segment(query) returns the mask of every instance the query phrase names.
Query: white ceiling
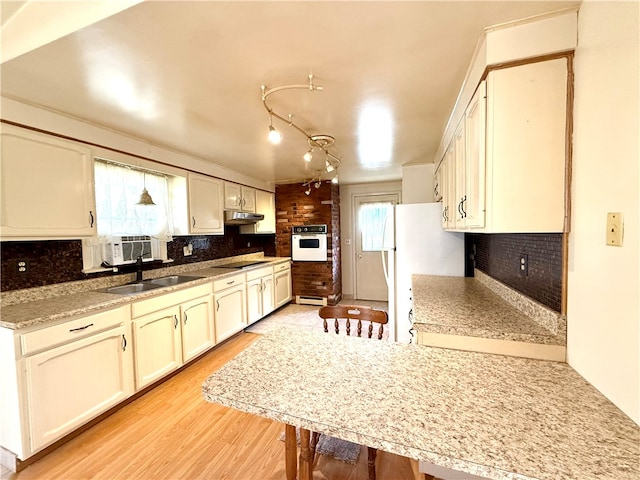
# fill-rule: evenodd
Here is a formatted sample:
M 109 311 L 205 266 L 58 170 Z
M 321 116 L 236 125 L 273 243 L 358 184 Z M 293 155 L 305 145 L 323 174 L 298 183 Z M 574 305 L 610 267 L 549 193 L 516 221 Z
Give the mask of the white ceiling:
M 311 73 L 324 91 L 287 90 L 272 94 L 267 101 L 279 115 L 293 114 L 293 121 L 309 133 L 335 136 L 335 153 L 343 160 L 338 174 L 342 184 L 401 179 L 401 165 L 431 163 L 473 53 L 484 27 L 576 5 L 576 1 L 495 1 L 331 2 L 321 1 L 276 2 L 146 1 L 1 64 L 1 94 L 57 111 L 221 165 L 260 180 L 277 183 L 306 180 L 320 166 L 317 154 L 310 165 L 301 159 L 308 146 L 304 135 L 274 118 L 274 126 L 283 133 L 283 142 L 276 147 L 267 141 L 269 117 L 261 102 L 261 85 L 306 84 Z M 370 131 L 375 122 L 382 129 Z

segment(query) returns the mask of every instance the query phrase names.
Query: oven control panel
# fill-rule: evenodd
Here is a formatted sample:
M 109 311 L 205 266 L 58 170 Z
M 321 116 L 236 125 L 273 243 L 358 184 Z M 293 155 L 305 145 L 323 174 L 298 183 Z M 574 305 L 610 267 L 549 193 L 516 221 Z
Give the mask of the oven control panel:
M 293 234 L 309 234 L 314 233 L 327 234 L 327 225 L 325 224 L 323 225 L 313 225 L 293 226 Z

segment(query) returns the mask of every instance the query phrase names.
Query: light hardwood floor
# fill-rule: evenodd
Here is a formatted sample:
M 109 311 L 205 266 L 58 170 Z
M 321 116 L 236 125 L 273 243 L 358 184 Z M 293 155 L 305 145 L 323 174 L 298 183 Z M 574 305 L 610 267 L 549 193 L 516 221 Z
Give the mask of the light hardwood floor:
M 17 474 L 2 476 L 11 480 L 54 479 L 74 480 L 79 479 L 206 479 L 210 480 L 229 479 L 248 480 L 285 479 L 284 444 L 279 438 L 284 426 L 274 421 L 206 402 L 200 394 L 200 387 L 205 378 L 257 339 L 259 334 L 241 333 L 208 353 L 171 378 L 119 410 L 96 425 L 69 441 Z M 358 463 L 352 465 L 321 456 L 313 472 L 314 479 L 354 480 L 367 478 L 366 448 L 362 447 Z M 409 459 L 379 451 L 377 463 L 378 480 L 392 479 L 397 480 L 413 478 Z

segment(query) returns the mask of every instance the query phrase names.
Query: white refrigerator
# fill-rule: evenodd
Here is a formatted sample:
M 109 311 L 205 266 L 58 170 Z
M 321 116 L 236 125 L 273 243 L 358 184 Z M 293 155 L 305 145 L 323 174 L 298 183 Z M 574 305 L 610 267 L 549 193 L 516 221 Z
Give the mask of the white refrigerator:
M 403 204 L 395 206 L 395 256 L 393 248 L 387 248 L 386 257 L 388 276 L 390 321 L 391 325 L 390 334 L 399 343 L 416 343 L 411 330 L 410 312 L 412 308 L 411 275 L 416 274 L 447 276 L 464 276 L 465 266 L 464 243 L 464 234 L 444 231 L 441 225 L 442 207 L 440 203 L 423 203 L 419 204 Z

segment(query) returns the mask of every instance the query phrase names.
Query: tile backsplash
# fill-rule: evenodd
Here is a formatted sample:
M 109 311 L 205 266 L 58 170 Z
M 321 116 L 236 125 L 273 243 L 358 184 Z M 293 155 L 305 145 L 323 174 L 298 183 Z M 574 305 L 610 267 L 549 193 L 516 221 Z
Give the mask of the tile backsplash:
M 87 274 L 82 273 L 82 249 L 80 240 L 52 240 L 50 241 L 13 241 L 0 243 L 0 291 L 9 291 L 114 275 L 110 272 Z M 185 236 L 175 237 L 168 245 L 168 256 L 175 261 L 170 265 L 180 265 L 252 253 L 263 252 L 265 256 L 275 256 L 275 235 L 240 235 L 238 226 L 226 226 L 224 235 L 216 236 Z M 183 247 L 190 243 L 193 247 L 193 255 L 184 257 Z M 167 267 L 167 264 L 145 264 L 144 270 Z M 18 261 L 26 261 L 27 272 L 19 272 L 17 266 Z M 120 267 L 124 273 L 134 270 L 134 266 Z
M 542 233 L 540 234 L 467 234 L 467 249 L 470 254 L 475 247 L 475 267 L 495 279 L 535 300 L 557 312 L 562 312 L 562 241 L 563 235 L 559 233 Z M 526 273 L 520 269 L 520 259 L 526 255 L 528 266 Z

